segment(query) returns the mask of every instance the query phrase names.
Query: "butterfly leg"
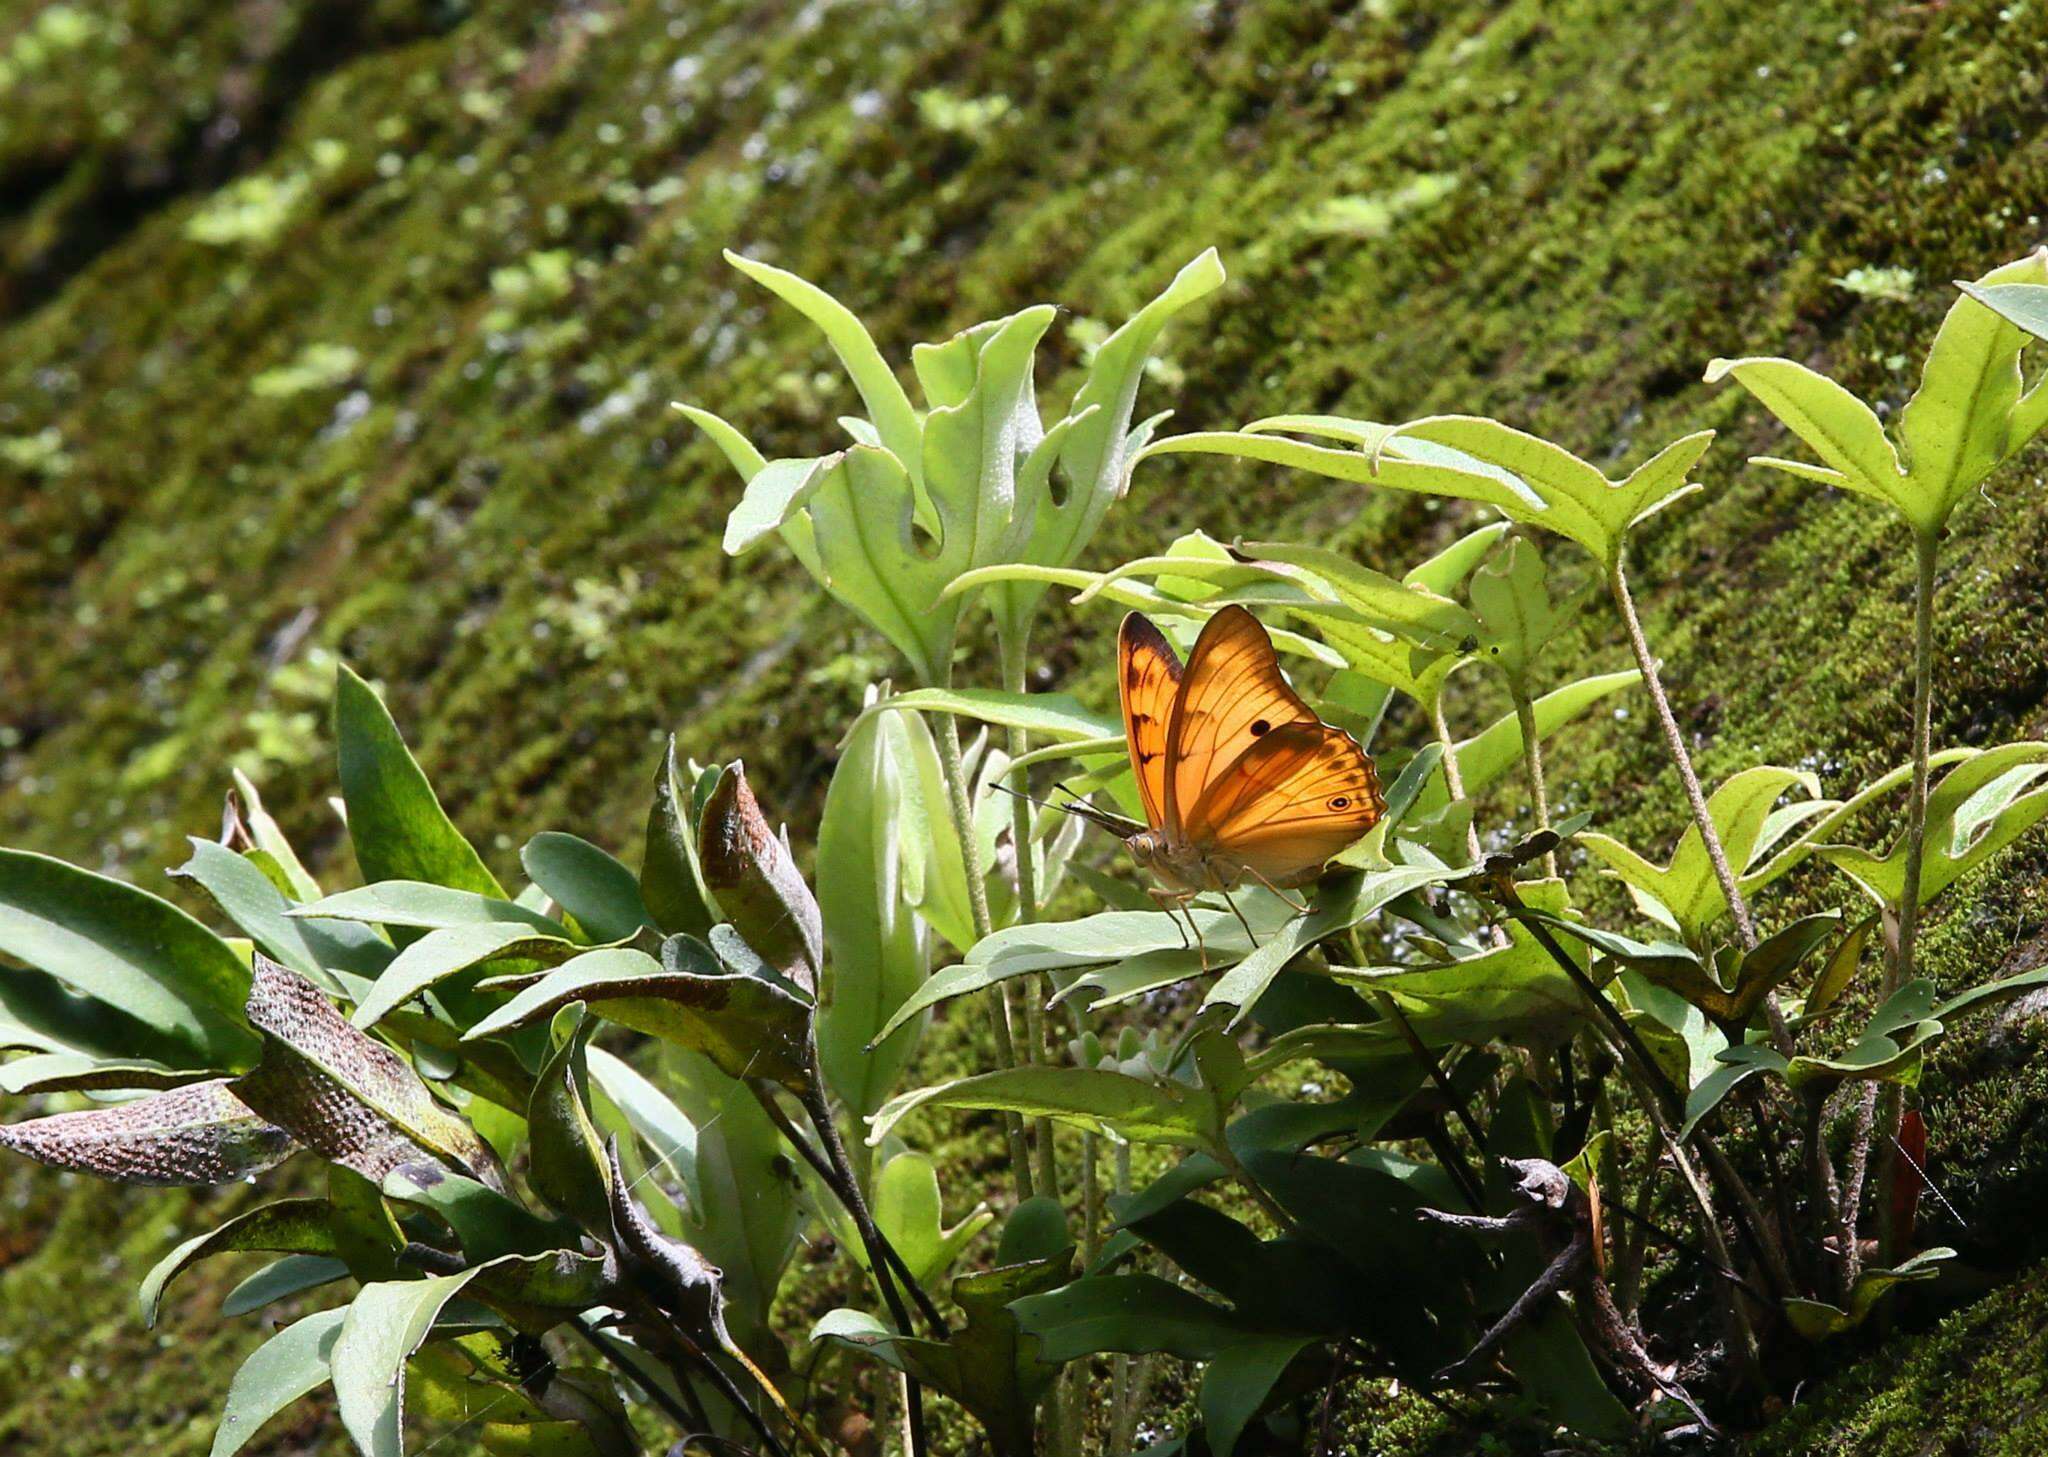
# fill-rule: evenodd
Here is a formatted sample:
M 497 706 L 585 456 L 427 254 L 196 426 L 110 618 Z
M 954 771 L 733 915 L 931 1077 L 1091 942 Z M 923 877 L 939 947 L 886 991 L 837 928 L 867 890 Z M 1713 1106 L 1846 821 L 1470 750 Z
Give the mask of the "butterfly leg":
M 1226 890 L 1221 892 L 1227 904 L 1245 930 L 1254 949 L 1260 945 L 1257 935 L 1229 892 Z
M 1250 874 L 1264 887 L 1280 898 L 1298 914 L 1306 914 L 1310 908 L 1306 899 L 1297 901 L 1283 889 L 1248 865 L 1245 870 Z
M 1176 930 L 1181 940 L 1181 949 L 1196 949 L 1200 940 L 1198 927 L 1194 941 L 1189 939 L 1188 926 L 1192 926 L 1191 917 L 1187 927 L 1174 913 L 1176 906 L 1185 911 L 1185 901 L 1178 893 L 1154 888 L 1148 892 Z

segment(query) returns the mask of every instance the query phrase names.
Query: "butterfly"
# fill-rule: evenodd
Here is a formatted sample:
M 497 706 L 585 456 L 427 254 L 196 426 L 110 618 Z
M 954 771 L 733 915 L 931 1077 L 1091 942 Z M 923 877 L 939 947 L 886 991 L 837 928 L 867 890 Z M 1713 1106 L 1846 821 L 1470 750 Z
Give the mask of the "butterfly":
M 1127 749 L 1147 823 L 1094 812 L 1087 816 L 1122 836 L 1137 863 L 1160 883 L 1152 894 L 1170 914 L 1206 890 L 1225 893 L 1249 879 L 1278 892 L 1314 882 L 1329 859 L 1367 833 L 1386 811 L 1374 762 L 1350 735 L 1322 721 L 1287 683 L 1266 630 L 1247 609 L 1232 604 L 1208 619 L 1184 666 L 1160 629 L 1139 613 L 1127 615 L 1119 632 L 1118 671 Z

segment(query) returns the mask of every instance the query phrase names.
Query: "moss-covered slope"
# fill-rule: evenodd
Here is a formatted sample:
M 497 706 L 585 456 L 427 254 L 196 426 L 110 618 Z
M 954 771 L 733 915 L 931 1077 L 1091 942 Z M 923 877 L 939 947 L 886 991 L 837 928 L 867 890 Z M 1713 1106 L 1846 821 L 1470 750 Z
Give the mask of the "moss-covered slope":
M 1696 383 L 1708 356 L 1758 349 L 1816 361 L 1894 406 L 1957 277 L 2017 255 L 2043 235 L 2048 12 L 2031 3 L 1692 5 L 1655 0 L 1359 0 L 1355 3 L 524 3 L 133 0 L 97 5 L 15 3 L 0 24 L 0 838 L 162 883 L 183 834 L 209 832 L 230 764 L 249 768 L 302 844 L 332 849 L 321 652 L 339 652 L 382 682 L 458 818 L 500 867 L 544 824 L 628 848 L 660 737 L 673 728 L 700 758 L 745 751 L 764 795 L 795 810 L 816 797 L 837 727 L 889 661 L 778 559 L 727 562 L 716 540 L 734 485 L 666 401 L 689 397 L 742 421 L 772 450 L 809 454 L 851 402 L 812 336 L 718 261 L 730 245 L 816 277 L 866 316 L 887 350 L 1041 298 L 1072 307 L 1050 350 L 1064 366 L 1202 246 L 1220 246 L 1234 282 L 1171 340 L 1146 402 L 1208 427 L 1289 408 L 1397 418 L 1448 408 L 1492 413 L 1627 464 L 1685 428 L 1720 427 L 1704 499 L 1656 531 L 1637 577 L 1706 771 L 1797 760 L 1838 788 L 1901 754 L 1905 566 L 1896 532 L 1847 501 L 1739 469 L 1776 432 L 1742 396 Z M 252 1331 L 162 1339 L 135 1326 L 126 1295 L 144 1256 L 205 1214 L 8 1169 L 0 1192 L 0 1448 L 25 1454 L 205 1450 L 212 1405 Z M 2037 453 L 1995 484 L 1950 556 L 1938 735 L 1968 741 L 2041 732 L 2048 539 Z M 1400 563 L 1449 525 L 1438 512 L 1244 467 L 1156 462 L 1097 548 L 1105 562 L 1180 529 L 1313 535 Z M 1944 1055 L 1929 1092 L 1935 1166 L 1991 1265 L 2041 1253 L 2027 1210 L 2048 1182 L 2035 1074 L 1972 1045 Z M 1957 1317 L 1926 1356 L 1886 1353 L 1824 1398 L 1902 1445 L 1838 1450 L 1975 1450 L 1923 1406 L 1935 1363 L 1981 1340 L 2006 1353 L 1992 1379 L 2039 1384 L 2037 1279 Z M 1573 802 L 1646 842 L 1675 832 L 1671 790 L 1640 710 L 1574 739 L 1561 766 Z M 1952 895 L 1928 949 L 1945 984 L 1986 975 L 2039 926 L 2038 851 L 2016 852 Z M 1107 615 L 1043 646 L 1048 672 L 1100 697 Z M 1619 662 L 1604 628 L 1587 653 Z

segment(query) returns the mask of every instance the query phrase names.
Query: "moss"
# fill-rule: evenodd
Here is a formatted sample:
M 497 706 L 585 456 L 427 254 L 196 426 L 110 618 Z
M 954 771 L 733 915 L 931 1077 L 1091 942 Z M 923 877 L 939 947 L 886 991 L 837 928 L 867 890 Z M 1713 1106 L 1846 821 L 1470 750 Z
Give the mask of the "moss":
M 501 1 L 235 7 L 134 0 L 40 58 L 0 132 L 0 419 L 0 467 L 0 837 L 164 884 L 181 835 L 210 830 L 229 762 L 250 761 L 297 839 L 333 860 L 328 771 L 304 686 L 274 663 L 324 648 L 380 678 L 457 816 L 503 872 L 530 830 L 555 825 L 630 850 L 661 737 L 705 759 L 744 750 L 765 797 L 805 824 L 862 678 L 890 662 L 777 558 L 729 563 L 716 546 L 731 479 L 665 404 L 683 396 L 743 419 L 772 450 L 809 453 L 852 401 L 805 328 L 723 268 L 731 244 L 820 278 L 868 318 L 888 351 L 1041 297 L 1113 322 L 1201 245 L 1221 246 L 1234 283 L 1167 343 L 1173 366 L 1145 397 L 1195 428 L 1296 408 L 1396 418 L 1447 408 L 1494 413 L 1621 464 L 1699 425 L 1721 428 L 1700 504 L 1662 524 L 1634 564 L 1654 638 L 1710 777 L 1760 759 L 1811 764 L 1836 791 L 1900 757 L 1903 541 L 1858 505 L 1738 467 L 1777 434 L 1743 396 L 1694 384 L 1708 356 L 1757 347 L 1817 361 L 1892 406 L 1950 294 L 1944 286 L 2036 243 L 2048 30 L 2027 5 L 1675 7 L 1642 0 L 1179 5 L 811 6 L 777 27 L 737 0 L 541 8 Z M 98 1450 L 85 1413 L 112 1399 L 164 1457 L 201 1450 L 241 1332 L 212 1336 L 198 1313 L 166 1353 L 117 1319 L 143 1260 L 206 1207 L 38 1184 L 18 1227 L 58 1231 L 2 1276 L 0 1439 L 25 1454 Z M 1961 524 L 1946 569 L 1940 735 L 1970 742 L 2042 730 L 2044 537 L 2035 451 Z M 1133 556 L 1173 530 L 1315 536 L 1400 564 L 1452 530 L 1457 514 L 1235 465 L 1149 464 L 1096 556 Z M 1937 1174 L 1998 1261 L 2037 1252 L 2022 1215 L 2044 1179 L 2036 1080 L 1981 1060 L 1972 1040 L 1937 1058 L 1926 1093 Z M 1667 841 L 1680 821 L 1644 712 L 1570 735 L 1551 773 L 1632 843 Z M 1945 988 L 1981 978 L 2042 925 L 2038 849 L 2013 853 L 1949 894 L 1927 958 Z M 1100 700 L 1108 616 L 1057 617 L 1039 649 L 1056 677 Z M 107 1208 L 152 1247 L 105 1270 L 87 1233 Z M 1923 283 L 1903 302 L 1835 284 L 1860 267 L 1910 269 Z M 1587 664 L 1618 665 L 1619 638 L 1597 613 L 1583 631 Z M 1805 876 L 1771 910 L 1845 902 L 1838 885 Z M 927 1071 L 975 1059 L 974 1028 L 946 1028 Z M 1056 330 L 1045 391 L 1059 399 L 1081 350 Z M 105 1394 L 64 1373 L 78 1348 L 114 1374 Z M 1500 710 L 1475 682 L 1453 704 L 1462 723 Z M 7 38 L 6 64 L 58 6 L 38 5 Z M 2013 1294 L 1977 1307 L 1989 1333 L 2020 1311 Z

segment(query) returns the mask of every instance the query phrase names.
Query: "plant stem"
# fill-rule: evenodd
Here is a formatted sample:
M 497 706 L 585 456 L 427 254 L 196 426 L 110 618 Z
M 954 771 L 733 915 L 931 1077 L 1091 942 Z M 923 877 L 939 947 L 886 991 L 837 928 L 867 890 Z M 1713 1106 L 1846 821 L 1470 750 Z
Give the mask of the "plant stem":
M 1853 1286 L 1860 1264 L 1860 1253 L 1856 1247 L 1860 1231 L 1862 1195 L 1867 1175 L 1880 1089 L 1877 1083 L 1866 1083 L 1861 1090 L 1851 1135 L 1849 1158 L 1845 1171 L 1840 1211 L 1840 1236 L 1843 1242 L 1842 1277 L 1844 1292 Z
M 1131 1401 L 1131 1381 L 1132 1359 L 1128 1354 L 1117 1353 L 1111 1359 L 1110 1436 L 1107 1452 L 1121 1455 L 1129 1450 L 1135 1432 L 1135 1416 Z M 1131 1147 L 1127 1140 L 1115 1144 L 1114 1192 L 1127 1198 L 1132 1192 Z
M 960 847 L 967 883 L 970 910 L 978 939 L 987 937 L 993 930 L 982 874 L 956 714 L 942 714 L 938 745 L 947 786 L 951 816 Z M 1002 1115 L 1019 1203 L 1034 1196 L 1034 1180 L 1021 1117 L 1013 1112 Z M 992 1032 L 1000 1065 L 1008 1069 L 1019 1065 L 1011 1024 L 1010 1008 L 1005 989 L 1000 985 L 990 989 L 987 998 Z
M 639 1370 L 611 1339 L 583 1324 L 581 1320 L 571 1320 L 565 1324 L 571 1332 L 593 1348 L 611 1365 L 642 1391 L 649 1401 L 660 1408 L 674 1421 L 686 1440 L 691 1435 L 711 1432 L 711 1424 L 687 1381 L 678 1376 L 678 1395 L 672 1395 L 653 1378 Z
M 1515 714 L 1522 739 L 1524 763 L 1531 790 L 1536 831 L 1549 830 L 1551 823 L 1543 761 L 1533 702 L 1518 686 L 1512 692 Z M 1559 869 L 1556 852 L 1551 850 L 1543 858 L 1545 876 L 1558 879 Z
M 1913 730 L 1913 772 L 1908 811 L 1907 850 L 1896 956 L 1884 990 L 1887 997 L 1911 978 L 1914 971 L 1923 869 L 1931 748 L 1931 700 L 1933 657 L 1933 615 L 1939 542 L 1934 535 L 1921 535 L 1916 538 L 1916 559 Z
M 1442 703 L 1442 691 L 1441 686 L 1427 705 L 1434 734 L 1443 751 L 1440 767 L 1448 796 L 1453 804 L 1466 798 L 1461 768 L 1458 761 L 1457 744 L 1451 733 Z M 1480 859 L 1481 849 L 1476 825 L 1468 822 L 1467 829 L 1468 850 L 1474 863 Z
M 1012 776 L 1012 841 L 1016 864 L 1018 919 L 1025 924 L 1038 919 L 1039 903 L 1032 830 L 1034 805 L 1024 796 L 1029 792 L 1028 771 L 1018 770 Z M 1047 1061 L 1043 1005 L 1050 992 L 1046 977 L 1026 977 L 1024 991 L 1025 1061 Z M 1041 1117 L 1033 1121 L 1032 1136 L 1038 1161 L 1035 1172 L 1035 1187 L 1056 1198 L 1060 1188 L 1052 1120 Z M 999 634 L 1002 677 L 1006 690 L 1020 695 L 1027 691 L 1028 638 L 1020 631 L 1014 644 L 1008 633 Z M 1029 751 L 1029 735 L 1021 726 L 1008 728 L 1008 750 L 1013 761 Z
M 1745 950 L 1755 947 L 1757 939 L 1753 921 L 1710 814 L 1704 792 L 1663 687 L 1657 661 L 1653 658 L 1619 558 L 1611 568 L 1610 589 L 1627 629 L 1632 651 L 1657 713 L 1668 748 L 1683 783 L 1692 813 Z

